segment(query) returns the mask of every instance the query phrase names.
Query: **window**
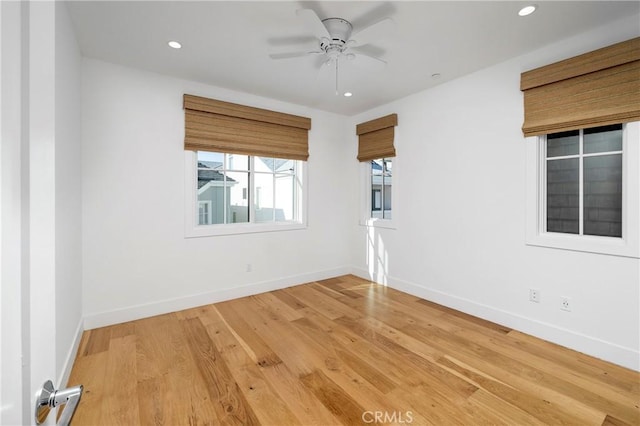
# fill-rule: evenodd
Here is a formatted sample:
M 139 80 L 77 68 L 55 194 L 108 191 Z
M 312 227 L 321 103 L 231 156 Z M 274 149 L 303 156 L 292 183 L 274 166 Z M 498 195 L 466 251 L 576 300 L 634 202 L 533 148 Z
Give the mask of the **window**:
M 397 207 L 395 191 L 393 189 L 394 184 L 393 179 L 397 179 L 397 170 L 393 170 L 397 162 L 397 158 L 393 157 L 381 158 L 361 162 L 361 202 L 360 225 L 395 229 L 395 224 L 394 217 L 397 221 Z
M 370 165 L 371 208 L 370 214 L 370 218 L 385 219 L 392 219 L 392 158 L 381 158 L 379 159 L 371 160 Z
M 298 229 L 304 226 L 303 207 L 303 169 L 306 162 L 295 160 L 204 151 L 185 151 L 187 177 L 186 182 L 187 198 L 187 212 L 191 212 L 187 221 L 187 236 L 199 236 L 293 229 Z
M 527 175 L 527 244 L 608 254 L 639 257 L 638 198 L 639 187 L 638 176 L 640 165 L 638 159 L 638 122 L 631 122 L 555 133 L 527 139 L 528 170 Z
M 546 138 L 546 200 L 546 231 L 572 234 L 617 237 L 622 237 L 622 162 L 623 158 L 622 135 L 622 124 L 550 134 Z

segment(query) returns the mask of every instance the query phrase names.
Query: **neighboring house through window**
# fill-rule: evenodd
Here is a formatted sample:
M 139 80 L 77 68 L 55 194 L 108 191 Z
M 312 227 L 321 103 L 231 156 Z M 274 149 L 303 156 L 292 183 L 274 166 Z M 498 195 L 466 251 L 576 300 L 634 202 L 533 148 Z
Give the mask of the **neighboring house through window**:
M 197 176 L 187 189 L 195 195 L 189 203 L 196 221 L 188 234 L 195 236 L 264 231 L 304 227 L 303 161 L 256 156 L 203 151 L 186 153 L 193 165 L 187 172 L 191 176 Z
M 542 189 L 546 192 L 544 208 L 546 232 L 613 237 L 622 238 L 623 139 L 622 124 L 549 134 L 543 143 L 546 184 Z
M 371 206 L 370 217 L 380 219 L 392 219 L 392 168 L 393 158 L 381 158 L 370 161 L 370 172 L 371 200 Z

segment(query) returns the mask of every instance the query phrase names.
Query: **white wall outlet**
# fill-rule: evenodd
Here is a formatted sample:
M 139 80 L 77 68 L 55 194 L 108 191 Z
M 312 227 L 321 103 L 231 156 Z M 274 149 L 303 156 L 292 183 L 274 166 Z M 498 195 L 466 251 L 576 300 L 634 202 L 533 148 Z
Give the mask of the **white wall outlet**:
M 572 309 L 572 303 L 570 298 L 562 296 L 561 298 L 561 302 L 560 309 L 566 311 L 571 311 Z
M 529 300 L 532 302 L 539 303 L 541 294 L 539 289 L 530 288 L 529 293 Z
M 248 263 L 246 266 L 246 272 L 252 272 L 252 264 Z

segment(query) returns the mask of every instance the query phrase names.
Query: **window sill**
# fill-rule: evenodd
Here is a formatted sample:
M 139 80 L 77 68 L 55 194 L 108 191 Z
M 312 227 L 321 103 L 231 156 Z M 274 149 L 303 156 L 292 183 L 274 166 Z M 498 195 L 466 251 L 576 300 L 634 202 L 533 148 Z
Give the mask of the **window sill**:
M 377 228 L 396 229 L 396 224 L 391 220 L 383 219 L 369 218 L 371 219 L 360 220 L 359 224 L 362 226 Z
M 277 223 L 270 223 L 258 224 L 254 223 L 236 224 L 204 225 L 185 229 L 185 238 L 192 238 L 207 237 L 256 233 L 275 232 L 282 231 L 301 230 L 307 228 L 306 224 L 298 222 L 279 222 Z
M 527 237 L 526 245 L 534 246 L 575 251 L 623 257 L 640 258 L 640 251 L 637 246 L 621 238 L 617 238 L 590 236 L 584 236 L 570 235 L 558 233 L 545 233 Z

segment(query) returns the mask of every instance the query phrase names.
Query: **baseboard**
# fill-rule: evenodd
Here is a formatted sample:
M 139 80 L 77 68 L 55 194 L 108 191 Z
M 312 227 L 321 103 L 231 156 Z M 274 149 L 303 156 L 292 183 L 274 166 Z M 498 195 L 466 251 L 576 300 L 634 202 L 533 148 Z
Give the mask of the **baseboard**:
M 133 306 L 115 310 L 85 315 L 84 326 L 87 330 L 154 316 L 191 308 L 257 294 L 305 283 L 347 274 L 351 272 L 351 267 L 345 266 L 337 268 L 275 279 L 267 281 L 253 283 L 237 287 L 221 289 L 209 292 Z
M 388 276 L 371 276 L 366 270 L 359 268 L 352 268 L 351 273 L 362 278 L 380 283 L 404 292 L 505 326 L 586 354 L 640 372 L 640 352 L 620 345 L 530 318 L 515 313 L 502 310 L 420 285 Z
M 69 378 L 71 373 L 84 330 L 84 322 L 82 318 L 81 318 L 76 329 L 72 343 L 72 344 L 68 352 L 61 372 L 57 382 L 59 388 L 67 387 Z

